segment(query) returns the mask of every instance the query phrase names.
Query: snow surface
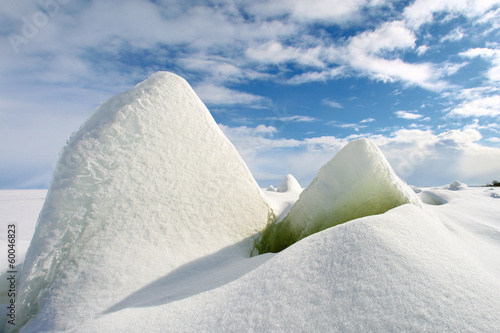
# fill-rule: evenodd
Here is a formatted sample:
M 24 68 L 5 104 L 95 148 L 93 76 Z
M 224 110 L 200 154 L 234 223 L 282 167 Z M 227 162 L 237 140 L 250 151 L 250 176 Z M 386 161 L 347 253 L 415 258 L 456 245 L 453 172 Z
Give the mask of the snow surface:
M 252 241 L 243 241 L 265 227 L 270 210 L 257 184 L 234 147 L 223 134 L 204 105 L 185 80 L 173 74 L 164 72 L 155 74 L 134 88 L 105 102 L 71 138 L 61 155 L 25 261 L 17 304 L 18 327 L 30 320 L 21 332 L 66 331 L 75 330 L 135 292 L 171 273 L 180 267 L 231 245 L 234 252 L 241 256 L 241 246 L 248 257 Z
M 328 229 L 305 238 L 279 253 L 246 258 L 238 244 L 191 262 L 129 295 L 76 329 L 76 332 L 250 332 L 364 332 L 368 331 L 389 332 L 498 332 L 500 327 L 500 212 L 500 188 L 469 188 L 460 192 L 438 188 L 422 188 L 425 191 L 448 198 L 444 205 L 426 205 L 422 208 L 412 205 L 402 205 L 383 214 L 361 218 Z M 24 224 L 29 218 L 22 218 L 24 228 L 31 228 Z M 11 210 L 22 217 L 24 212 Z
M 7 325 L 7 331 L 36 332 L 323 332 L 423 332 L 500 332 L 500 188 L 470 188 L 458 185 L 424 189 L 418 194 L 398 179 L 377 147 L 365 140 L 353 141 L 320 170 L 315 180 L 303 193 L 264 191 L 259 189 L 239 155 L 221 132 L 202 103 L 183 79 L 168 73 L 158 73 L 132 90 L 104 103 L 71 139 L 62 154 L 35 230 L 22 272 L 21 294 L 16 302 L 18 323 L 34 317 L 24 327 Z M 248 257 L 257 232 L 266 226 L 271 207 L 279 217 L 303 215 L 316 224 L 316 216 L 343 215 L 354 219 L 303 238 L 277 254 L 270 253 Z M 14 204 L 0 206 L 0 218 L 14 216 L 23 239 L 29 238 L 29 230 L 33 230 L 35 207 L 24 209 L 29 192 L 6 191 L 0 194 Z M 355 218 L 363 212 L 377 215 Z
M 303 189 L 299 183 L 292 174 L 287 174 L 283 180 L 281 182 L 276 191 L 279 192 L 294 192 L 301 193 Z
M 10 224 L 16 224 L 16 264 L 21 265 L 32 238 L 35 226 L 35 222 L 46 197 L 47 190 L 0 190 L 0 249 L 7 249 L 7 226 Z M 7 251 L 1 251 L 0 256 L 0 275 L 8 270 L 7 255 Z M 0 295 L 0 297 L 4 296 L 3 291 Z
M 262 233 L 262 237 L 257 241 L 255 246 L 259 253 L 278 252 L 299 240 L 314 233 L 344 222 L 360 217 L 383 213 L 390 209 L 406 203 L 410 203 L 420 206 L 421 202 L 413 190 L 397 177 L 380 149 L 367 139 L 359 139 L 350 142 L 319 170 L 318 175 L 300 195 L 299 199 L 291 208 L 288 214 L 280 223 L 270 223 Z
M 7 254 L 8 244 L 7 239 L 8 225 L 15 224 L 16 237 L 15 250 L 15 259 L 16 261 L 14 271 L 20 272 L 25 255 L 31 241 L 35 227 L 35 223 L 46 196 L 47 190 L 0 190 L 0 288 L 0 328 L 3 328 L 6 322 L 7 304 L 11 300 L 8 296 L 8 290 L 10 286 L 7 271 L 12 269 L 8 268 Z
M 365 217 L 326 230 L 306 238 L 276 255 L 269 257 L 268 261 L 239 279 L 221 287 L 179 301 L 136 305 L 130 302 L 129 307 L 102 317 L 81 330 L 106 332 L 137 331 L 146 328 L 148 332 L 231 332 L 244 331 L 267 332 L 362 332 L 370 331 L 387 332 L 496 332 L 500 326 L 500 291 L 498 270 L 499 232 L 498 219 L 491 215 L 500 213 L 498 203 L 492 204 L 492 199 L 483 195 L 480 200 L 468 205 L 473 211 L 487 207 L 483 220 L 477 224 L 469 222 L 470 215 L 462 216 L 456 210 L 466 211 L 458 198 L 455 204 L 450 203 L 451 219 L 446 216 L 450 213 L 431 209 L 427 211 L 413 205 L 403 205 L 380 215 Z M 482 229 L 491 223 L 495 227 Z
M 301 192 L 288 191 L 290 192 L 283 192 L 267 191 L 267 189 L 264 193 L 265 198 L 267 198 L 267 202 L 272 209 L 274 214 L 277 218 L 276 221 L 280 221 L 287 215 L 291 208 L 299 198 Z

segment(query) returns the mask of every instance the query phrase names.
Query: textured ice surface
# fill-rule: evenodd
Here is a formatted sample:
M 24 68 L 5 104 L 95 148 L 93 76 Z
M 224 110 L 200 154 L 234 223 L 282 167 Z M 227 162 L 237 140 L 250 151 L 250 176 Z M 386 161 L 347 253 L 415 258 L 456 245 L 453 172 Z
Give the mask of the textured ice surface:
M 256 241 L 256 247 L 260 253 L 277 252 L 307 236 L 335 225 L 357 218 L 365 216 L 384 213 L 390 209 L 406 203 L 421 205 L 421 202 L 413 190 L 398 178 L 379 148 L 366 139 L 358 139 L 350 142 L 331 160 L 320 169 L 317 176 L 312 182 L 300 195 L 299 199 L 291 208 L 289 213 L 281 222 L 269 224 L 263 232 L 261 239 Z
M 301 193 L 303 189 L 293 175 L 289 174 L 287 174 L 281 182 L 276 191 L 279 192 L 294 192 Z
M 22 276 L 21 292 L 17 300 L 18 324 L 31 320 L 22 332 L 62 331 L 75 329 L 138 290 L 182 265 L 236 243 L 262 229 L 266 225 L 269 210 L 254 179 L 236 150 L 223 134 L 204 105 L 185 80 L 173 74 L 163 72 L 155 74 L 131 90 L 106 101 L 71 138 L 61 155 L 26 258 Z

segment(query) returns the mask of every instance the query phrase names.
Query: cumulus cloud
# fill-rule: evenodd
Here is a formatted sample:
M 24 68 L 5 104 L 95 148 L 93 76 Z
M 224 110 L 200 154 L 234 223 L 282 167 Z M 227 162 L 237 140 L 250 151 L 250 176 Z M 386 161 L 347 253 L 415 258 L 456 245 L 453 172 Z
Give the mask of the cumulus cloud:
M 436 135 L 430 131 L 412 130 L 401 130 L 394 133 L 380 145 L 380 147 L 398 174 L 408 182 L 421 186 L 428 185 L 446 184 L 455 179 L 478 185 L 487 182 L 488 178 L 495 177 L 496 170 L 500 165 L 500 149 L 496 148 L 484 147 L 478 143 L 482 136 L 477 130 L 469 129 L 465 130 L 454 130 L 441 133 Z
M 500 148 L 482 146 L 479 142 L 483 136 L 475 129 L 453 130 L 443 132 L 437 134 L 430 130 L 412 129 L 400 129 L 388 135 L 355 135 L 348 138 L 341 138 L 333 136 L 312 137 L 301 140 L 274 139 L 267 137 L 262 139 L 249 128 L 231 128 L 223 126 L 223 130 L 233 142 L 238 150 L 245 152 L 249 146 L 246 142 L 257 140 L 258 153 L 254 151 L 245 161 L 249 164 L 251 170 L 263 187 L 273 182 L 278 182 L 284 174 L 291 173 L 305 185 L 312 180 L 321 166 L 333 157 L 348 141 L 360 137 L 367 137 L 380 147 L 398 175 L 411 184 L 419 186 L 442 185 L 449 183 L 457 179 L 473 185 L 483 184 L 498 176 L 500 168 Z M 489 141 L 496 143 L 498 141 L 494 139 Z
M 399 58 L 393 59 L 388 59 L 383 57 L 383 53 L 397 50 L 401 50 L 415 47 L 416 35 L 406 27 L 404 23 L 400 21 L 394 21 L 385 23 L 375 30 L 371 31 L 366 31 L 356 36 L 350 38 L 347 48 L 347 55 L 350 65 L 359 71 L 377 80 L 388 82 L 401 81 L 406 84 L 419 86 L 425 89 L 434 90 L 442 90 L 448 85 L 440 80 L 433 65 L 429 63 L 423 63 L 413 64 L 405 62 Z

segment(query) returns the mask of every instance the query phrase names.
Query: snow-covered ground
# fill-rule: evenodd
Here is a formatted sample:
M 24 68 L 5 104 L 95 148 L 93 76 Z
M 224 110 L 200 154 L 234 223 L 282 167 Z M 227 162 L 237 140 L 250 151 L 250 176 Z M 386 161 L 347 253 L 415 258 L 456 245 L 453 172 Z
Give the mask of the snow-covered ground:
M 247 332 L 403 331 L 496 332 L 500 330 L 500 190 L 493 188 L 470 188 L 458 182 L 438 188 L 412 189 L 398 178 L 378 148 L 366 139 L 353 140 L 319 171 L 315 180 L 305 190 L 288 174 L 278 188 L 260 189 L 233 145 L 224 136 L 207 109 L 184 79 L 170 73 L 156 73 L 133 89 L 107 101 L 76 131 L 62 152 L 37 221 L 36 217 L 45 191 L 1 191 L 2 247 L 7 255 L 7 225 L 16 223 L 18 259 L 26 253 L 21 275 L 16 277 L 16 327 L 7 323 L 5 332 Z M 280 253 L 257 254 L 266 230 L 274 230 L 285 246 Z M 0 286 L 2 295 L 11 287 L 9 282 Z M 7 282 L 4 257 L 2 280 Z
M 307 237 L 278 254 L 269 254 L 249 258 L 241 249 L 246 247 L 237 244 L 187 264 L 133 293 L 80 327 L 81 332 L 133 332 L 254 331 L 258 332 L 321 331 L 414 331 L 496 332 L 500 327 L 500 188 L 470 187 L 457 190 L 442 188 L 423 188 L 419 196 L 431 195 L 445 204 L 424 204 L 423 209 L 410 205 L 402 205 L 383 214 L 354 220 Z M 20 241 L 28 242 L 45 194 L 43 190 L 31 191 L 0 191 L 1 222 L 16 222 Z M 292 200 L 290 193 L 264 192 L 273 208 L 287 207 Z
M 21 264 L 23 260 L 33 234 L 37 218 L 46 196 L 47 190 L 0 190 L 0 249 L 7 249 L 7 227 L 12 224 L 16 224 L 16 265 Z M 7 251 L 5 250 L 0 252 L 0 272 L 6 271 L 8 266 L 7 257 Z
M 36 223 L 37 218 L 46 196 L 47 190 L 0 190 L 0 291 L 0 304 L 5 304 L 9 302 L 8 291 L 10 284 L 5 273 L 9 270 L 8 253 L 8 225 L 15 225 L 15 271 L 19 271 L 32 238 Z M 3 328 L 6 321 L 6 306 L 1 305 L 0 308 L 0 328 Z

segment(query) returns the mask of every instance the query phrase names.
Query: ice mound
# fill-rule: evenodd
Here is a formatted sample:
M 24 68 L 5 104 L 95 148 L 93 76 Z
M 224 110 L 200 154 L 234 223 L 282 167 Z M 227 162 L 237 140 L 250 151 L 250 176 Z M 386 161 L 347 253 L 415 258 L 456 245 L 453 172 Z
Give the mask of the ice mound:
M 268 224 L 262 233 L 261 238 L 255 242 L 255 246 L 260 253 L 280 251 L 301 239 L 307 236 L 335 225 L 361 217 L 384 213 L 390 209 L 406 203 L 421 205 L 421 201 L 411 188 L 399 179 L 378 147 L 366 139 L 359 139 L 350 142 L 331 160 L 320 169 L 317 176 L 312 182 L 301 194 L 298 201 L 291 208 L 289 213 L 281 222 Z
M 273 185 L 271 185 L 265 190 L 267 191 L 276 192 L 276 187 L 275 189 Z
M 112 98 L 99 107 L 67 144 L 61 155 L 27 255 L 22 273 L 20 293 L 17 299 L 18 328 L 25 323 L 22 332 L 73 331 L 86 320 L 90 320 L 129 295 L 184 264 L 240 241 L 263 229 L 267 222 L 269 207 L 262 197 L 260 189 L 234 147 L 222 133 L 205 106 L 185 80 L 171 73 L 159 72 L 129 91 Z
M 276 191 L 279 192 L 298 192 L 300 193 L 303 189 L 293 175 L 289 174 L 287 174 L 283 180 L 281 182 Z
M 414 192 L 418 194 L 418 193 L 422 193 L 422 189 L 420 189 L 420 188 L 416 186 L 410 185 L 410 187 Z
M 460 190 L 466 189 L 469 187 L 464 183 L 462 183 L 458 181 L 454 181 L 454 182 L 448 185 L 443 186 L 444 189 L 447 189 L 455 191 Z

